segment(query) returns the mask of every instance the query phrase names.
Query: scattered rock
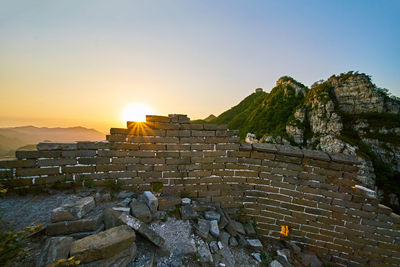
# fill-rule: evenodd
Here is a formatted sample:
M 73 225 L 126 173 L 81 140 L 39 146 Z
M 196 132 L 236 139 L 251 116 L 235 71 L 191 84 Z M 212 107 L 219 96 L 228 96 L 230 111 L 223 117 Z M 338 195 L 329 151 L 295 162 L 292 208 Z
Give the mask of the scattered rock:
M 211 220 L 210 223 L 210 231 L 211 235 L 215 236 L 213 237 L 218 237 L 220 232 L 219 233 L 218 221 L 216 220 Z
M 221 216 L 218 212 L 214 211 L 206 211 L 205 214 L 205 218 L 208 220 L 213 220 L 220 221 Z
M 253 224 L 249 223 L 245 223 L 244 225 L 244 229 L 246 233 L 246 235 L 253 237 L 257 236 L 256 235 L 256 232 L 253 226 Z
M 261 255 L 260 253 L 251 253 L 251 255 L 257 262 L 261 263 L 262 262 Z
M 168 209 L 177 205 L 181 204 L 181 198 L 177 196 L 161 196 L 163 197 L 158 197 L 158 210 L 162 211 Z
M 153 193 L 149 191 L 145 191 L 143 194 L 144 197 L 147 205 L 152 213 L 156 211 L 157 211 L 158 207 L 158 200 L 154 195 Z
M 213 258 L 207 244 L 201 239 L 196 239 L 197 253 L 198 253 L 200 262 L 211 265 L 213 262 Z
M 129 191 L 122 191 L 118 193 L 116 197 L 119 199 L 133 198 L 134 194 L 133 192 Z
M 291 263 L 291 259 L 290 250 L 288 249 L 280 249 L 282 250 L 277 250 L 277 254 L 278 256 L 282 256 L 285 260 L 286 262 L 290 264 Z
M 209 245 L 210 249 L 212 253 L 217 253 L 219 249 L 218 248 L 217 242 L 215 241 L 211 241 Z
M 130 208 L 128 207 L 113 207 L 112 209 L 119 212 L 123 213 L 130 214 Z
M 162 247 L 164 243 L 165 242 L 163 238 L 139 220 L 129 215 L 123 214 L 121 214 L 119 218 L 121 221 L 132 228 L 141 235 L 146 238 L 154 244 L 159 247 Z
M 226 246 L 230 245 L 229 244 L 229 240 L 231 236 L 225 231 L 223 230 L 221 230 L 219 235 L 218 240 L 222 242 L 222 244 L 224 244 Z
M 229 247 L 223 247 L 219 252 L 219 253 L 222 257 L 222 261 L 227 265 L 225 266 L 235 266 L 235 259 Z
M 72 203 L 68 203 L 64 205 L 53 210 L 52 209 L 51 216 L 51 222 L 68 221 L 80 219 L 93 209 L 94 209 L 95 205 L 95 202 L 93 197 L 86 197 Z
M 109 258 L 107 258 L 100 260 L 94 261 L 86 264 L 80 265 L 78 266 L 87 267 L 110 266 L 117 267 L 125 267 L 134 259 L 137 254 L 137 247 L 135 243 L 134 242 L 131 246 L 115 255 Z
M 183 205 L 187 205 L 191 204 L 191 199 L 189 198 L 182 198 L 181 201 L 182 206 Z
M 247 241 L 250 247 L 255 248 L 253 249 L 258 249 L 262 250 L 263 248 L 263 246 L 259 239 L 247 239 Z
M 207 220 L 203 219 L 199 219 L 197 225 L 196 229 L 196 233 L 202 238 L 205 240 L 208 240 L 209 236 L 210 226 L 210 222 Z
M 273 260 L 269 265 L 269 267 L 284 267 L 279 261 L 275 260 Z
M 40 257 L 40 260 L 37 266 L 48 266 L 52 263 L 60 259 L 68 258 L 68 257 L 71 247 L 73 241 L 72 237 L 68 237 L 62 236 L 64 237 L 51 237 L 47 239 L 45 245 L 42 250 Z
M 148 223 L 152 221 L 152 215 L 148 206 L 144 203 L 142 203 L 138 201 L 135 199 L 133 199 L 129 205 L 131 213 L 133 216 L 146 223 Z
M 323 265 L 323 264 L 316 255 L 316 254 L 310 251 L 303 251 L 301 255 L 301 259 L 302 263 L 306 266 L 315 267 L 322 267 Z
M 235 237 L 231 236 L 229 239 L 229 246 L 234 247 L 238 246 L 238 243 Z
M 128 206 L 132 199 L 130 198 L 125 198 L 124 200 L 116 204 L 118 205 L 115 206 L 120 207 L 128 207 Z
M 82 239 L 76 241 L 72 243 L 70 254 L 75 257 L 83 263 L 86 263 L 101 259 L 109 258 L 132 246 L 135 240 L 135 232 L 127 226 L 121 225 L 107 230 L 98 234 L 89 236 Z
M 218 241 L 217 244 L 219 249 L 222 249 L 224 247 L 222 243 L 220 242 L 222 241 Z
M 194 210 L 192 205 L 185 205 L 181 207 L 181 212 L 182 220 L 187 220 L 196 218 L 197 214 Z
M 123 225 L 123 223 L 119 218 L 119 217 L 121 214 L 122 213 L 111 208 L 109 208 L 105 210 L 104 215 L 104 224 L 106 229 L 108 229 L 112 228 L 116 226 Z

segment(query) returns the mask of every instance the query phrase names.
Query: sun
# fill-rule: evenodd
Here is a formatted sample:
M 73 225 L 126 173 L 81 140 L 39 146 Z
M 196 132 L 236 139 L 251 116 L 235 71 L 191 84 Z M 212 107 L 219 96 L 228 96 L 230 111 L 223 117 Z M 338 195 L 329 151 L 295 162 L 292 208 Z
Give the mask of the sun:
M 127 105 L 124 109 L 122 115 L 124 121 L 128 121 L 145 122 L 146 120 L 146 115 L 148 115 L 152 114 L 152 112 L 150 108 L 146 105 L 141 103 L 134 103 Z

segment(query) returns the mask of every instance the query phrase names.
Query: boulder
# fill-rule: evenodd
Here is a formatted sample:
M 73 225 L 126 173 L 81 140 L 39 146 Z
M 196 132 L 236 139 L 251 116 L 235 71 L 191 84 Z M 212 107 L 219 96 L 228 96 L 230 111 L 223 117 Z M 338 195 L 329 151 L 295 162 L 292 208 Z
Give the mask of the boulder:
M 253 224 L 249 223 L 245 223 L 244 225 L 244 229 L 246 233 L 247 236 L 255 237 L 256 236 L 256 232 L 253 226 Z
M 65 235 L 74 233 L 95 231 L 102 225 L 103 219 L 103 215 L 101 212 L 97 212 L 90 215 L 89 214 L 86 218 L 72 221 L 67 221 L 52 223 L 48 224 L 46 228 L 46 233 L 51 236 L 58 235 Z
M 235 237 L 231 236 L 229 239 L 229 246 L 234 247 L 238 246 L 238 243 Z
M 119 207 L 128 207 L 128 206 L 132 200 L 131 198 L 126 198 L 124 199 L 115 206 Z
M 229 240 L 231 236 L 225 231 L 223 230 L 221 230 L 219 235 L 218 240 L 221 241 L 224 246 L 228 246 L 229 244 Z
M 250 247 L 254 248 L 255 249 L 262 250 L 263 248 L 263 246 L 259 239 L 247 239 L 247 241 Z
M 129 265 L 135 257 L 137 254 L 137 247 L 135 243 L 132 244 L 132 245 L 119 253 L 111 257 L 95 261 L 85 264 L 80 265 L 78 266 L 85 267 L 97 267 L 101 266 L 120 267 L 125 267 Z
M 131 213 L 133 216 L 146 223 L 148 223 L 152 221 L 152 215 L 148 206 L 144 203 L 142 203 L 138 201 L 135 199 L 133 199 L 129 205 Z
M 181 201 L 182 206 L 183 205 L 187 205 L 191 204 L 191 199 L 189 198 L 182 198 Z
M 93 197 L 86 197 L 77 201 L 70 203 L 65 204 L 51 211 L 51 222 L 68 221 L 80 219 L 83 217 L 92 210 L 93 210 L 95 206 L 95 202 Z
M 223 247 L 219 252 L 219 253 L 222 257 L 222 261 L 224 262 L 226 266 L 235 266 L 235 260 L 234 256 L 229 248 L 229 247 L 225 246 L 227 247 Z
M 308 251 L 303 251 L 301 254 L 301 259 L 302 263 L 306 266 L 315 267 L 322 267 L 323 265 L 323 264 L 319 259 L 314 252 Z
M 92 235 L 76 241 L 72 243 L 70 254 L 72 256 L 74 256 L 83 263 L 87 263 L 101 259 L 106 259 L 118 254 L 132 246 L 135 240 L 135 233 L 130 227 L 125 225 L 121 225 L 107 230 L 95 235 Z
M 200 262 L 205 264 L 207 265 L 211 265 L 213 262 L 213 258 L 207 244 L 201 239 L 200 239 L 196 241 L 197 253 L 198 253 Z
M 269 265 L 269 267 L 284 267 L 279 261 L 275 260 L 273 260 Z
M 60 237 L 51 237 L 47 239 L 45 245 L 42 250 L 38 264 L 38 267 L 41 266 L 48 266 L 52 263 L 58 260 L 68 258 L 68 257 L 73 240 L 72 237 L 69 237 L 64 236 Z
M 143 194 L 145 201 L 149 208 L 151 212 L 153 212 L 157 211 L 158 207 L 158 200 L 154 195 L 153 193 L 149 191 L 145 191 Z

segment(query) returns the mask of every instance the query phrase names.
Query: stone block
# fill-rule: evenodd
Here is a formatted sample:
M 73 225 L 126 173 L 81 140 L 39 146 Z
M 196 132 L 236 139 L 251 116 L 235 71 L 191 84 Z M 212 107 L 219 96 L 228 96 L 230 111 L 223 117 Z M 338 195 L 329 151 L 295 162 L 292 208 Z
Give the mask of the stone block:
M 339 153 L 329 153 L 330 158 L 331 156 L 332 161 L 337 162 L 348 164 L 358 164 L 360 163 L 357 157 L 350 155 Z
M 77 160 L 72 158 L 64 158 L 59 159 L 40 159 L 37 161 L 37 165 L 40 167 L 47 166 L 58 166 L 71 165 L 75 165 L 77 162 Z
M 42 151 L 63 150 L 76 150 L 77 148 L 77 144 L 76 142 L 66 143 L 61 143 L 45 142 L 41 142 L 36 145 L 38 151 Z
M 62 206 L 52 210 L 51 215 L 51 222 L 67 221 L 80 219 L 83 217 L 92 210 L 93 210 L 95 206 L 95 202 L 93 197 L 87 197 L 71 203 L 68 203 Z
M 62 172 L 65 173 L 91 173 L 95 172 L 95 166 L 65 166 L 63 167 L 62 168 Z
M 146 115 L 146 122 L 156 122 L 169 123 L 171 122 L 171 118 L 166 116 L 149 115 Z
M 264 143 L 254 143 L 252 144 L 253 150 L 254 150 L 262 152 L 276 153 L 278 151 L 277 146 L 276 144 Z
M 198 130 L 192 130 L 192 136 L 195 137 L 211 137 L 215 136 L 215 135 L 216 132 L 214 131 Z
M 4 169 L 19 168 L 24 168 L 35 167 L 36 163 L 36 161 L 34 160 L 0 160 L 0 169 Z
M 220 233 L 218 225 L 218 221 L 216 220 L 211 220 L 210 223 L 210 232 L 212 236 L 217 237 L 218 237 Z
M 19 159 L 26 159 L 45 158 L 56 158 L 61 156 L 61 151 L 41 151 L 31 150 L 33 151 L 25 150 L 17 150 L 15 153 L 16 157 Z
M 177 205 L 181 204 L 181 199 L 180 197 L 171 195 L 172 196 L 164 196 L 158 197 L 158 210 L 165 210 L 169 208 L 174 207 Z
M 59 174 L 59 168 L 25 168 L 23 169 L 17 169 L 16 174 L 17 177 L 26 177 L 44 175 L 52 175 Z
M 75 257 L 81 261 L 81 263 L 86 263 L 101 259 L 109 258 L 130 247 L 134 243 L 135 239 L 135 233 L 130 227 L 123 225 L 116 227 L 112 228 L 98 234 L 89 236 L 82 239 L 76 241 L 72 243 L 70 255 Z
M 218 212 L 214 211 L 210 210 L 212 211 L 205 211 L 205 218 L 208 220 L 217 220 L 219 223 L 221 216 Z
M 318 150 L 312 150 L 304 149 L 302 150 L 305 158 L 309 158 L 319 160 L 325 161 L 329 161 L 331 160 L 328 154 L 328 153 Z
M 153 212 L 157 211 L 158 207 L 158 200 L 151 191 L 145 191 L 143 194 L 145 201 L 151 212 Z
M 122 213 L 111 208 L 109 208 L 105 210 L 104 215 L 104 224 L 106 229 L 108 229 L 125 224 L 118 218 L 120 217 Z
M 96 231 L 102 223 L 103 219 L 103 215 L 100 213 L 94 213 L 85 217 L 87 218 L 71 221 L 64 221 L 53 223 L 48 224 L 46 229 L 46 233 L 51 236 L 56 235 L 65 235 L 75 233 Z
M 41 252 L 40 257 L 38 264 L 38 266 L 49 266 L 56 261 L 62 259 L 68 258 L 71 247 L 73 241 L 73 237 L 67 237 L 64 236 L 60 237 L 51 237 L 47 239 L 45 244 Z
M 119 217 L 119 220 L 133 229 L 142 236 L 144 237 L 154 244 L 159 247 L 161 247 L 164 245 L 165 241 L 162 237 L 139 220 L 129 215 L 123 214 Z
M 152 216 L 149 207 L 144 203 L 137 201 L 139 200 L 133 199 L 132 200 L 129 206 L 130 208 L 131 214 L 135 217 L 144 222 L 147 223 L 151 222 L 152 218 Z

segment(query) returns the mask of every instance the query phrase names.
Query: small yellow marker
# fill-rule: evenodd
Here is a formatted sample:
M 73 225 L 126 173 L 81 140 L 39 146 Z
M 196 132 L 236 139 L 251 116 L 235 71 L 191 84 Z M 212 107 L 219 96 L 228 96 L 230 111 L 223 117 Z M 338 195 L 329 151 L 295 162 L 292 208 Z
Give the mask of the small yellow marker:
M 281 226 L 281 234 L 286 237 L 289 235 L 289 228 L 286 224 L 286 226 Z

